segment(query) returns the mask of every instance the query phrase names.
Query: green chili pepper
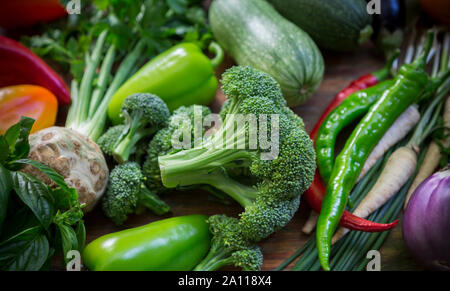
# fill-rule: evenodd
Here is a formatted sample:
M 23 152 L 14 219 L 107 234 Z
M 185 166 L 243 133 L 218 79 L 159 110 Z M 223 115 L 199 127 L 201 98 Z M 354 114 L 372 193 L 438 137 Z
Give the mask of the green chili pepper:
M 369 154 L 396 119 L 412 104 L 418 102 L 428 85 L 429 79 L 425 69 L 427 57 L 431 48 L 434 33 L 429 32 L 423 52 L 413 63 L 404 65 L 400 69 L 398 74 L 394 79 L 394 83 L 370 109 L 348 139 L 343 149 L 336 159 L 326 192 L 318 222 L 316 235 L 317 239 L 317 245 L 320 262 L 324 270 L 329 270 L 329 259 L 331 243 L 331 238 L 338 224 L 347 202 L 348 196 L 356 181 Z
M 185 271 L 190 270 L 197 265 L 209 250 L 211 236 L 209 230 L 209 226 L 206 221 L 208 217 L 201 215 L 192 215 L 188 216 L 176 217 L 158 221 L 142 226 L 114 233 L 108 234 L 97 239 L 87 245 L 83 252 L 83 264 L 91 270 L 100 271 L 104 271 L 121 270 L 125 271 L 174 270 Z
M 214 58 L 210 59 L 204 55 L 199 47 L 192 43 L 183 43 L 173 47 L 152 59 L 146 64 L 128 80 L 123 84 L 113 96 L 109 104 L 108 111 L 108 116 L 113 123 L 117 124 L 121 122 L 120 109 L 125 98 L 134 93 L 151 93 L 156 95 L 165 101 L 171 111 L 183 105 L 186 106 L 194 104 L 205 105 L 209 104 L 214 97 L 218 86 L 218 82 L 214 74 L 214 70 L 223 60 L 224 55 L 223 51 L 219 45 L 215 43 L 211 43 L 209 50 L 215 54 Z
M 382 96 L 382 94 L 394 84 L 394 80 L 386 80 L 374 86 L 354 93 L 349 96 L 336 108 L 329 115 L 324 121 L 319 130 L 315 144 L 316 150 L 318 167 L 322 178 L 325 183 L 328 183 L 333 169 L 334 159 L 334 150 L 337 137 L 341 130 L 350 124 L 368 111 L 371 106 Z

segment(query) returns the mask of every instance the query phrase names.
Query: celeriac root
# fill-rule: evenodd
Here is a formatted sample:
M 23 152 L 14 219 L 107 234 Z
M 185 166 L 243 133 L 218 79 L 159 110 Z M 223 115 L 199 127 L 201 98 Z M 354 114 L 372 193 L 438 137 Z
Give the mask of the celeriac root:
M 54 126 L 31 134 L 29 138 L 30 148 L 29 158 L 39 162 L 52 168 L 62 176 L 68 185 L 75 188 L 78 194 L 78 199 L 80 203 L 86 203 L 86 207 L 83 208 L 84 213 L 92 210 L 104 192 L 107 184 L 109 172 L 106 162 L 102 153 L 97 144 L 88 138 L 68 128 Z M 57 187 L 48 177 L 35 167 L 29 166 L 25 166 L 22 171 L 35 176 L 51 187 Z

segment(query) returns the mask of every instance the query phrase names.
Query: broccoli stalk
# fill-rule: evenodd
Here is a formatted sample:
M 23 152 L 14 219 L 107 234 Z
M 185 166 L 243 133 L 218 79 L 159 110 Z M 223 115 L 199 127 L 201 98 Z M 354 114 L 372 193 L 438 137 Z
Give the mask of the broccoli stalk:
M 249 242 L 243 238 L 241 233 L 238 219 L 228 217 L 224 215 L 213 215 L 208 220 L 213 237 L 211 243 L 211 247 L 207 255 L 194 269 L 196 271 L 214 271 L 228 265 L 233 265 L 241 268 L 246 271 L 253 271 L 260 270 L 261 268 L 263 257 L 259 247 Z
M 198 172 L 194 172 L 186 171 L 181 175 L 182 179 L 177 178 L 178 186 L 203 185 L 209 185 L 225 193 L 238 203 L 244 208 L 253 204 L 258 196 L 258 190 L 251 186 L 246 185 L 235 180 L 227 176 L 227 174 L 223 170 L 219 169 L 207 174 L 199 174 Z M 164 185 L 168 186 L 166 185 L 167 181 L 164 181 Z M 167 176 L 167 173 L 163 174 Z
M 146 208 L 150 210 L 157 215 L 162 215 L 166 213 L 170 210 L 170 207 L 163 201 L 154 193 L 149 190 L 144 184 L 141 184 L 141 187 L 139 191 L 138 196 L 137 208 L 136 213 L 140 213 L 143 211 L 140 209 L 144 209 Z
M 121 224 L 126 221 L 129 214 L 142 212 L 142 208 L 148 208 L 156 214 L 161 215 L 168 212 L 170 208 L 155 194 L 146 188 L 144 184 L 145 179 L 138 164 L 134 162 L 129 162 L 116 166 L 111 172 L 108 184 L 108 189 L 103 201 L 103 209 L 106 215 L 110 218 L 117 224 Z
M 124 137 L 122 131 L 119 143 L 114 145 L 114 149 L 112 153 L 113 157 L 117 162 L 122 163 L 130 159 L 130 155 L 136 152 L 136 146 L 141 140 L 154 134 L 156 130 L 153 128 L 149 129 L 144 129 L 138 130 L 134 132 L 131 129 Z

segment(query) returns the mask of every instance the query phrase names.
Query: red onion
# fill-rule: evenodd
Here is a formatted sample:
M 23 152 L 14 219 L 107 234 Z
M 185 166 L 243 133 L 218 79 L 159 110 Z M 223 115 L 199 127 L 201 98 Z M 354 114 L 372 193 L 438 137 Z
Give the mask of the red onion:
M 447 166 L 447 169 L 434 174 L 424 181 L 416 190 L 410 200 L 406 209 L 403 221 L 403 236 L 406 244 L 416 259 L 429 269 L 442 270 L 450 271 L 450 170 Z

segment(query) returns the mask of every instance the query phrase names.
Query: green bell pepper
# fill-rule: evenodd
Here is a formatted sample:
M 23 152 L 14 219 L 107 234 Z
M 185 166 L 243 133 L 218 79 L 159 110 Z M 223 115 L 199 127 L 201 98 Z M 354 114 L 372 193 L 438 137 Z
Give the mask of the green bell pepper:
M 171 111 L 181 106 L 188 106 L 193 104 L 206 105 L 210 103 L 214 97 L 218 86 L 218 82 L 214 74 L 214 70 L 223 61 L 224 55 L 222 48 L 214 42 L 209 45 L 209 51 L 215 54 L 214 58 L 210 59 L 204 55 L 199 47 L 192 43 L 183 43 L 175 46 L 164 52 L 148 62 L 128 80 L 123 84 L 113 96 L 109 104 L 108 111 L 108 115 L 113 124 L 117 124 L 121 122 L 122 118 L 120 115 L 122 102 L 130 95 L 136 93 L 151 93 L 156 95 L 165 101 Z
M 149 271 L 153 270 L 164 271 L 174 270 L 181 271 L 188 271 L 195 267 L 209 251 L 211 236 L 207 222 L 207 217 L 202 215 L 190 215 L 161 220 L 142 226 L 105 235 L 93 241 L 87 245 L 82 254 L 83 264 L 91 270 L 98 271 Z

